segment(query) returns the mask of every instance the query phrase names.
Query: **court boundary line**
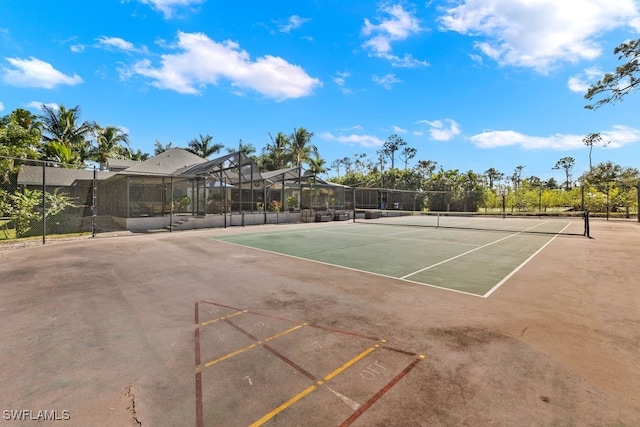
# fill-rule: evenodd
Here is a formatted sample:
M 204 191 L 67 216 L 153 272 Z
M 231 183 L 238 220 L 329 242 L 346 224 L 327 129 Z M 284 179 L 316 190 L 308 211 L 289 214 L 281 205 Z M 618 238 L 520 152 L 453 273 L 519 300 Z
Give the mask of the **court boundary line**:
M 341 268 L 360 273 L 367 274 L 417 285 L 429 287 L 445 291 L 453 292 L 475 297 L 484 298 L 484 296 L 455 289 L 447 288 L 427 283 L 423 283 L 419 282 L 374 272 L 368 271 L 346 266 L 343 266 L 326 262 L 297 256 L 255 247 L 227 241 L 214 238 L 210 239 L 223 243 L 277 255 L 284 256 L 296 259 L 315 263 L 331 267 Z
M 553 237 L 516 268 L 486 293 L 484 295 L 485 298 L 488 298 L 492 294 L 511 278 L 514 275 L 527 264 L 544 249 L 559 236 L 557 234 Z M 568 223 L 563 230 L 567 228 L 569 225 Z
M 510 235 L 506 236 L 494 241 L 475 248 L 450 258 L 431 265 L 404 276 L 400 279 L 405 279 L 412 276 L 446 263 L 467 255 L 473 252 L 480 250 L 521 234 L 529 230 L 538 226 L 538 225 L 527 228 L 522 231 L 516 232 Z M 545 223 L 541 224 L 544 225 Z

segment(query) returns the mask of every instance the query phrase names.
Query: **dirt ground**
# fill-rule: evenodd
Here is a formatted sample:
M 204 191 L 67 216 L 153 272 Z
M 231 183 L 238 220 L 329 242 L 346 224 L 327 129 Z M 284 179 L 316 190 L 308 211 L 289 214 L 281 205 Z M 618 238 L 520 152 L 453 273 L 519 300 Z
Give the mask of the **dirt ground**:
M 41 246 L 0 250 L 0 397 L 1 425 L 140 426 L 249 425 L 310 386 L 314 389 L 307 396 L 266 420 L 264 425 L 340 425 L 359 407 L 365 409 L 349 425 L 378 426 L 522 425 L 527 426 L 640 426 L 640 287 L 639 282 L 640 224 L 631 222 L 591 221 L 592 239 L 563 236 L 555 240 L 486 299 L 225 244 L 211 237 L 289 227 L 325 226 L 321 224 L 283 225 L 84 239 Z M 37 420 L 44 410 L 59 420 Z M 233 357 L 236 350 L 250 347 Z

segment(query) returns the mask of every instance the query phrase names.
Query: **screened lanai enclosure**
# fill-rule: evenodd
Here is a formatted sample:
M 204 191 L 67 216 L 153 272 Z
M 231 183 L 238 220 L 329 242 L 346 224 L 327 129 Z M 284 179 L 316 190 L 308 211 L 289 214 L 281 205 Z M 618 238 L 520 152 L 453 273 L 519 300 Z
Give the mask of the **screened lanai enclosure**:
M 139 231 L 186 229 L 245 225 L 354 219 L 357 209 L 408 209 L 421 207 L 413 193 L 386 189 L 358 189 L 325 181 L 300 167 L 261 172 L 253 160 L 240 152 L 230 153 L 210 161 L 182 149 L 171 149 L 142 162 L 120 160 L 106 163 L 108 171 L 72 168 L 66 165 L 41 162 L 36 165 L 22 165 L 12 191 L 40 191 L 29 195 L 42 198 L 41 194 L 55 193 L 68 197 L 69 203 L 55 218 L 42 217 L 42 230 L 50 222 L 49 230 L 86 232 L 90 224 L 92 233 L 117 229 Z
M 213 160 L 200 162 L 180 168 L 169 174 L 127 169 L 100 183 L 98 189 L 98 215 L 110 215 L 127 223 L 127 228 L 144 218 L 170 218 L 170 222 L 185 221 L 187 217 L 223 216 L 223 224 L 205 224 L 201 226 L 237 225 L 246 223 L 298 222 L 303 211 L 342 210 L 353 208 L 353 188 L 329 183 L 298 167 L 260 173 L 254 160 L 237 151 Z M 299 215 L 289 217 L 291 213 Z

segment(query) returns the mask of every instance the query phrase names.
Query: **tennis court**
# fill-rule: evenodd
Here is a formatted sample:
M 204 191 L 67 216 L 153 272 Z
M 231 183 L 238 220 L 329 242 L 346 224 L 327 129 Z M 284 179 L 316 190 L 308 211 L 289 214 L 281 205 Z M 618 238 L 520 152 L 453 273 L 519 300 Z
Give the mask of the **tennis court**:
M 25 426 L 35 416 L 66 418 L 65 425 L 259 426 L 592 425 L 635 425 L 640 416 L 640 366 L 638 362 L 640 295 L 636 277 L 640 235 L 637 222 L 592 221 L 592 239 L 584 237 L 580 219 L 550 223 L 551 219 L 529 218 L 519 226 L 516 218 L 454 218 L 440 216 L 440 224 L 386 224 L 391 218 L 212 229 L 75 240 L 0 252 L 0 312 L 5 320 L 0 330 L 0 366 L 5 367 L 3 416 Z
M 309 223 L 308 228 L 244 234 L 216 238 L 225 242 L 365 272 L 419 284 L 443 288 L 474 295 L 486 297 L 496 290 L 503 282 L 558 236 L 584 238 L 585 221 L 581 215 L 563 216 L 508 217 L 435 215 L 404 215 L 400 212 L 390 212 L 389 216 L 378 216 L 372 219 L 357 216 L 355 221 L 327 227 Z

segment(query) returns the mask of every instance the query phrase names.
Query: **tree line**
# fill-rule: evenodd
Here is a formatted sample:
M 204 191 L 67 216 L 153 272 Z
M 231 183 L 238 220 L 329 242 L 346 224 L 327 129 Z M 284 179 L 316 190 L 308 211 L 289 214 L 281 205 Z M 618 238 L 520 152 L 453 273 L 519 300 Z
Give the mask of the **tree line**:
M 350 186 L 387 188 L 418 191 L 474 192 L 486 201 L 492 195 L 516 195 L 514 207 L 533 197 L 517 197 L 520 193 L 537 189 L 539 206 L 547 191 L 563 190 L 567 195 L 576 188 L 576 182 L 597 192 L 607 191 L 607 203 L 612 191 L 625 195 L 619 204 L 628 206 L 639 177 L 638 169 L 605 162 L 593 166 L 592 153 L 594 147 L 608 145 L 599 133 L 589 133 L 582 141 L 589 151 L 589 169 L 574 181 L 572 175 L 575 159 L 571 157 L 563 157 L 556 162 L 552 169 L 564 170 L 565 180 L 561 184 L 552 179 L 544 180 L 535 176 L 523 177 L 524 165 L 516 166 L 512 173 L 506 173 L 490 168 L 483 172 L 447 170 L 433 160 L 419 160 L 409 169 L 409 162 L 417 156 L 417 150 L 396 134 L 390 135 L 373 159 L 362 153 L 334 160 L 329 167 L 311 140 L 314 134 L 300 126 L 291 133 L 279 132 L 274 136 L 268 133 L 270 140 L 259 153 L 254 145 L 240 140 L 236 148 L 214 142 L 209 134 L 202 134 L 186 143 L 185 149 L 206 159 L 224 149 L 229 152 L 239 151 L 255 160 L 261 170 L 266 171 L 303 165 L 314 174 L 332 173 L 331 181 Z M 68 109 L 63 106 L 56 108 L 42 105 L 42 115 L 35 115 L 26 110 L 18 109 L 0 119 L 0 156 L 51 161 L 59 164 L 80 165 L 96 161 L 102 170 L 109 158 L 144 160 L 152 155 L 131 149 L 128 135 L 120 128 L 113 126 L 102 127 L 95 122 L 80 121 L 80 106 Z M 593 102 L 584 108 L 595 110 L 605 105 L 616 103 L 640 86 L 640 39 L 623 43 L 614 49 L 614 54 L 628 62 L 605 75 L 588 89 L 585 98 Z M 6 180 L 9 173 L 15 172 L 16 166 L 11 160 L 0 157 L 0 175 Z M 154 155 L 175 147 L 172 142 L 164 144 L 156 140 Z M 403 167 L 396 167 L 398 159 Z
M 64 106 L 58 108 L 42 105 L 42 114 L 36 115 L 26 110 L 18 108 L 9 114 L 0 118 L 0 156 L 49 161 L 59 166 L 81 166 L 91 162 L 97 163 L 101 170 L 105 168 L 108 159 L 125 159 L 141 161 L 150 158 L 152 154 L 131 149 L 129 135 L 117 126 L 103 126 L 91 121 L 81 121 L 80 117 L 81 111 L 79 106 L 69 109 Z M 169 142 L 164 144 L 156 139 L 154 147 L 154 156 L 172 148 L 183 148 L 205 159 L 224 150 L 228 152 L 239 151 L 255 160 L 263 171 L 306 165 L 308 169 L 317 174 L 326 172 L 325 161 L 320 155 L 316 146 L 311 143 L 313 133 L 300 126 L 291 133 L 278 132 L 275 137 L 269 134 L 271 142 L 266 144 L 259 155 L 253 144 L 240 141 L 236 147 L 215 143 L 212 136 L 208 134 L 200 134 L 181 147 Z M 4 159 L 4 165 L 0 165 L 5 172 L 13 169 L 9 161 Z

